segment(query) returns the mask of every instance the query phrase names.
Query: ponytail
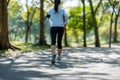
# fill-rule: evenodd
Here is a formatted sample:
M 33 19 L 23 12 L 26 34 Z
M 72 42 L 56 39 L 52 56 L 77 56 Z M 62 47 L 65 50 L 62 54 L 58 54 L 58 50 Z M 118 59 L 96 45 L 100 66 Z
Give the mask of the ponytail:
M 60 3 L 60 0 L 54 0 L 54 7 L 55 13 L 58 13 L 58 7 Z
M 54 9 L 56 14 L 57 12 L 58 14 L 58 5 L 55 4 Z

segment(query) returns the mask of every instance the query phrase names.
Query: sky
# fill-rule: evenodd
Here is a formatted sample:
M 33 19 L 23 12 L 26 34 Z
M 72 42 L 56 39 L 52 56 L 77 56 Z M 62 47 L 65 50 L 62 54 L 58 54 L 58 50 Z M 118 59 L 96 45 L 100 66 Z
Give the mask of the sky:
M 69 0 L 65 0 L 67 1 L 63 4 L 64 6 L 73 7 L 78 5 L 78 0 L 71 0 L 73 1 Z
M 79 4 L 78 0 L 71 0 L 73 1 L 69 0 L 65 0 L 67 1 L 63 4 L 64 9 L 67 11 L 72 7 L 78 6 Z
M 78 0 L 66 0 L 66 2 L 62 5 L 63 7 L 66 11 L 66 12 L 72 7 L 74 7 L 78 5 L 79 4 Z M 26 0 L 21 0 L 21 4 L 24 4 L 25 6 Z
M 66 2 L 63 5 L 65 6 L 70 6 L 71 7 L 77 6 L 78 0 L 66 0 Z M 24 4 L 26 3 L 26 0 L 21 0 L 21 3 Z M 29 0 L 28 0 L 29 1 Z M 31 1 L 31 0 L 30 1 Z

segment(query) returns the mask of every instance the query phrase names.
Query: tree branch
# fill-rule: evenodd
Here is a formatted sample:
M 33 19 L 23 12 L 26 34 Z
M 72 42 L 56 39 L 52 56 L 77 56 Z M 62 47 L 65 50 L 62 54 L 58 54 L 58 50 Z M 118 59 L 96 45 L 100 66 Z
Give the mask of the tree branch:
M 103 0 L 100 0 L 100 1 L 97 6 L 94 13 L 96 14 L 97 11 L 102 1 Z
M 120 3 L 115 1 L 113 3 L 109 0 L 108 0 L 110 5 L 113 9 L 113 11 L 115 14 L 116 16 L 117 14 L 116 10 L 115 12 L 115 7 Z M 118 11 L 119 13 L 119 10 Z
M 82 4 L 84 3 L 84 0 L 81 0 Z
M 120 8 L 119 6 L 118 15 L 119 17 L 120 12 Z
M 53 3 L 55 2 L 53 0 L 49 0 Z
M 10 0 L 7 1 L 7 7 L 9 4 Z

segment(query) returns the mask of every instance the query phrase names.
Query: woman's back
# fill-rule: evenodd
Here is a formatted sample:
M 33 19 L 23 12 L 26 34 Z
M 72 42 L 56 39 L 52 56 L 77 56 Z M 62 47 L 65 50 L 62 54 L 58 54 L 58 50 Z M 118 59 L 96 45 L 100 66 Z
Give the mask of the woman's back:
M 63 27 L 67 20 L 67 15 L 66 14 L 64 10 L 59 7 L 58 9 L 58 13 L 57 11 L 56 13 L 53 7 L 48 13 L 50 15 L 51 25 L 52 26 L 56 26 L 57 27 L 62 26 Z M 65 17 L 66 19 L 64 19 Z

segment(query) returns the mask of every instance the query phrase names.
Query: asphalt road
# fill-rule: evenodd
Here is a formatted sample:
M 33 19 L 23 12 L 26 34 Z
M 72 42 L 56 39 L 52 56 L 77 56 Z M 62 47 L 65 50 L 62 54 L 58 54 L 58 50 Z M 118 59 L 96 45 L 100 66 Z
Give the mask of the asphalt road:
M 52 65 L 50 61 L 51 60 L 50 51 L 50 50 L 39 51 L 33 52 L 24 53 L 17 56 L 13 58 L 14 57 L 3 58 L 5 57 L 0 57 L 0 80 L 120 80 L 120 49 L 119 47 L 111 48 L 112 49 L 106 48 L 99 48 L 90 47 L 86 48 L 64 48 L 63 51 L 62 58 L 62 62 L 60 63 L 55 63 L 55 65 Z

